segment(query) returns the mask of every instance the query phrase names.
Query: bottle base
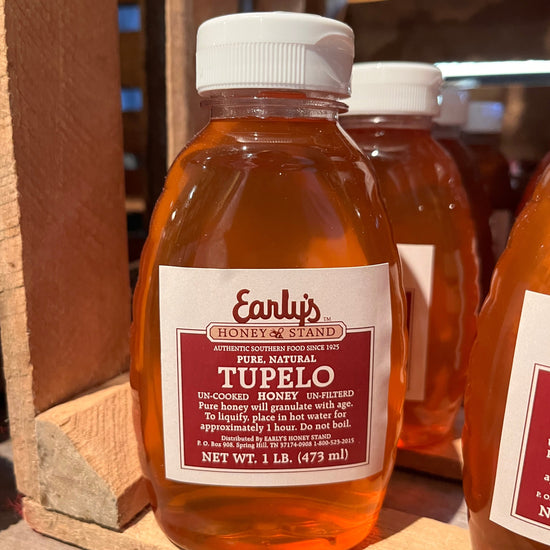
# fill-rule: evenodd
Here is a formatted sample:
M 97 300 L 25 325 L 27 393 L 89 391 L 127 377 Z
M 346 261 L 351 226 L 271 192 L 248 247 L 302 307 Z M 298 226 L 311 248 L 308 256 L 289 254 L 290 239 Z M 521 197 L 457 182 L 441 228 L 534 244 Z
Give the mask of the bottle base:
M 429 410 L 421 402 L 405 402 L 404 417 L 403 423 L 399 437 L 398 447 L 410 449 L 426 447 L 446 443 L 451 443 L 462 431 L 463 416 L 460 412 L 461 399 L 444 408 Z
M 258 500 L 254 506 L 250 501 L 244 506 L 236 502 L 221 506 L 215 502 L 204 502 L 199 509 L 195 506 L 177 510 L 168 508 L 161 511 L 156 510 L 157 521 L 170 540 L 179 547 L 185 550 L 254 550 L 261 548 L 281 550 L 349 550 L 366 538 L 376 523 L 378 513 L 358 519 L 356 510 L 349 510 L 350 516 L 336 515 L 326 503 L 319 503 L 317 510 L 314 503 L 305 508 L 297 506 L 289 499 L 282 499 L 278 504 L 272 500 L 269 504 Z
M 487 508 L 475 513 L 469 512 L 469 532 L 473 550 L 550 550 L 550 545 L 545 544 L 528 539 L 509 530 L 493 522 L 489 518 L 489 513 Z
M 320 537 L 303 540 L 288 539 L 284 536 L 274 534 L 270 537 L 266 537 L 256 538 L 252 537 L 242 538 L 238 536 L 230 537 L 221 537 L 213 535 L 205 538 L 196 539 L 192 542 L 179 542 L 170 537 L 168 537 L 174 545 L 182 550 L 233 550 L 237 548 L 240 550 L 258 550 L 258 548 L 276 550 L 350 550 L 358 545 L 367 537 L 369 531 L 354 536 L 350 536 L 331 538 Z
M 404 448 L 409 449 L 422 448 L 441 444 L 447 442 L 452 442 L 455 436 L 452 426 L 444 425 L 446 426 L 416 427 L 403 427 L 398 443 L 398 448 Z

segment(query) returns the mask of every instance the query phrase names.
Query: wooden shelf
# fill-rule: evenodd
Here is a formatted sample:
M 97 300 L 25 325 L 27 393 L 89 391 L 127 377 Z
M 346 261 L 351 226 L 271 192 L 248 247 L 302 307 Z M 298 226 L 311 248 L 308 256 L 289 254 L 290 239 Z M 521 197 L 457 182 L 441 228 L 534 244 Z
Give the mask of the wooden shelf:
M 152 512 L 148 510 L 142 514 L 123 531 L 117 532 L 94 524 L 81 522 L 65 515 L 50 511 L 27 498 L 24 502 L 24 511 L 25 519 L 33 529 L 52 537 L 59 538 L 70 543 L 89 550 L 103 550 L 107 548 L 115 548 L 119 550 L 174 550 L 175 546 L 167 539 L 156 523 Z M 464 529 L 431 519 L 418 517 L 407 513 L 389 509 L 383 509 L 376 527 L 368 538 L 354 549 L 393 550 L 469 550 L 470 546 L 468 532 Z
M 454 437 L 437 444 L 425 448 L 411 449 L 398 449 L 397 458 L 396 462 L 398 466 L 455 480 L 461 480 L 463 463 L 461 441 L 460 437 Z

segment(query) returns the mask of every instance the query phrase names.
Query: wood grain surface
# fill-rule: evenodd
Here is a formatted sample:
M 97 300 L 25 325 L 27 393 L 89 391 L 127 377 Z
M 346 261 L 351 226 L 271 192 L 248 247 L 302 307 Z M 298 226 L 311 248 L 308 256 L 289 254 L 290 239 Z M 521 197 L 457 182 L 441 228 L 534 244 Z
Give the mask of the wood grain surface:
M 158 526 L 151 511 L 147 511 L 120 534 L 93 524 L 83 523 L 69 517 L 45 509 L 30 499 L 25 499 L 24 504 L 25 518 L 31 527 L 43 533 L 69 542 L 85 549 L 96 550 L 114 549 L 119 550 L 174 550 L 175 546 L 167 539 Z M 353 550 L 371 549 L 376 550 L 470 550 L 469 533 L 460 527 L 386 508 L 381 511 L 378 523 L 369 537 Z
M 1 0 L 0 7 L 0 174 L 0 319 L 4 365 L 18 485 L 22 492 L 39 500 L 38 469 L 34 423 L 35 414 L 108 379 L 128 368 L 129 288 L 124 200 L 117 14 L 116 0 L 82 0 L 78 2 L 21 0 Z
M 149 501 L 141 471 L 136 440 L 133 430 L 131 393 L 126 374 L 122 375 L 105 388 L 49 409 L 36 418 L 37 443 L 40 460 L 40 486 L 43 506 L 82 520 L 92 522 L 114 529 L 120 529 L 144 509 Z
M 467 523 L 466 508 L 460 484 L 456 481 L 420 474 L 415 472 L 396 469 L 392 474 L 382 513 L 373 533 L 359 549 L 370 543 L 375 544 L 374 548 L 384 548 L 385 544 L 391 550 L 414 548 L 424 543 L 426 549 L 439 548 L 438 544 L 454 545 L 460 550 L 469 550 L 469 543 L 465 539 Z M 27 522 L 19 521 L 16 512 L 17 500 L 11 468 L 11 441 L 0 442 L 0 480 L 5 480 L 4 488 L 6 492 L 4 497 L 0 486 L 0 547 L 12 550 L 68 550 L 72 545 L 42 535 L 32 530 Z M 65 515 L 61 519 L 62 529 L 58 529 L 58 516 L 47 514 L 39 523 L 52 536 L 83 539 L 86 535 L 75 535 L 75 531 L 80 531 L 82 522 L 70 522 L 68 528 Z M 162 542 L 167 542 L 155 525 L 153 515 L 146 512 L 134 525 L 131 536 L 140 539 L 140 544 L 153 544 L 159 536 Z M 105 546 L 100 550 L 126 549 L 128 540 L 121 542 L 120 534 L 105 533 L 103 528 L 98 529 L 101 536 L 119 537 L 107 539 L 117 546 Z M 83 524 L 92 534 L 88 534 L 92 541 L 96 529 Z M 430 537 L 429 541 L 419 539 L 419 535 L 425 536 L 427 529 Z M 423 522 L 419 517 L 428 518 L 433 521 Z M 106 541 L 100 537 L 98 544 Z M 134 548 L 144 548 L 135 544 Z M 42 507 L 37 509 L 41 513 Z

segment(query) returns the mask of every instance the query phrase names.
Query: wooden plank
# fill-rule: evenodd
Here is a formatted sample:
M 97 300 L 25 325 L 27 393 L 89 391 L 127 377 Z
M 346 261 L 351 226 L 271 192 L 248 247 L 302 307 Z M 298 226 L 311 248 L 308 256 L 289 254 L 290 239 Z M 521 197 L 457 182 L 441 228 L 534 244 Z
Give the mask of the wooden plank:
M 196 32 L 192 0 L 165 0 L 166 63 L 166 105 L 167 127 L 167 161 L 169 165 L 177 154 L 190 139 L 193 134 L 193 126 L 192 113 L 197 110 L 199 101 L 195 88 L 195 70 L 194 66 L 195 38 Z
M 141 471 L 136 440 L 133 430 L 131 393 L 127 375 L 122 375 L 101 389 L 50 409 L 36 417 L 36 428 L 40 470 L 41 503 L 46 507 L 85 521 L 93 522 L 114 529 L 119 529 L 145 508 L 149 501 Z
M 463 462 L 461 442 L 461 438 L 453 438 L 431 446 L 415 449 L 398 449 L 396 464 L 401 467 L 410 469 L 421 472 L 428 473 L 451 479 L 462 480 L 462 468 Z
M 195 67 L 196 33 L 199 25 L 207 19 L 217 16 L 237 12 L 238 2 L 234 0 L 219 0 L 215 2 L 195 2 L 191 0 L 165 0 L 166 47 L 166 94 L 167 132 L 167 161 L 169 165 L 179 152 L 208 120 L 208 112 L 200 108 L 200 99 L 196 91 Z
M 128 32 L 126 33 L 121 33 L 119 38 L 120 52 L 121 80 L 122 87 L 139 87 L 144 88 L 146 83 L 145 64 L 145 53 L 144 32 Z
M 115 0 L 51 1 L 37 4 L 34 0 L 0 0 L 0 69 L 4 77 L 0 81 L 0 141 L 3 153 L 0 165 L 0 320 L 5 373 L 18 486 L 21 492 L 38 498 L 38 480 L 34 414 L 116 375 L 128 366 L 129 289 L 125 223 L 119 79 L 118 34 Z
M 92 523 L 87 523 L 47 509 L 31 499 L 25 498 L 23 504 L 24 519 L 35 531 L 85 549 L 96 550 L 114 549 L 119 550 L 174 550 L 175 546 L 168 540 L 156 523 L 153 513 L 149 510 L 129 526 L 122 533 L 108 529 Z
M 166 82 L 166 61 L 165 2 L 156 0 L 142 0 L 143 12 L 142 24 L 144 29 L 146 46 L 145 55 L 146 78 L 147 130 L 146 154 L 145 159 L 147 170 L 147 179 L 143 195 L 146 202 L 147 219 L 149 219 L 158 198 L 161 193 L 167 169 Z
M 468 528 L 468 513 L 462 487 L 462 482 L 457 480 L 434 476 L 400 468 L 395 468 L 392 474 L 384 502 L 384 507 L 409 513 L 422 517 L 426 517 L 463 528 Z
M 74 550 L 74 546 L 62 542 L 54 539 L 46 537 L 32 530 L 23 520 L 0 531 L 0 547 L 9 550 Z
M 125 170 L 125 182 L 126 202 L 130 198 L 139 197 L 143 200 L 147 177 L 147 172 L 142 166 L 135 170 Z
M 34 405 L 32 397 L 32 371 L 30 365 L 30 349 L 28 339 L 20 337 L 27 331 L 27 302 L 23 284 L 23 258 L 21 228 L 19 224 L 21 215 L 18 204 L 17 177 L 12 119 L 10 111 L 10 91 L 7 78 L 0 78 L 0 145 L 2 152 L 0 157 L 0 232 L 0 326 L 2 333 L 2 348 L 5 365 L 4 372 L 7 389 L 20 396 L 16 409 L 12 406 L 12 428 L 14 445 L 19 448 L 22 454 L 30 456 L 25 466 L 17 470 L 18 478 L 24 491 L 35 498 L 39 497 L 36 451 L 36 445 L 34 435 Z M 5 5 L 3 1 L 0 5 L 0 74 L 8 75 L 8 65 Z
M 461 438 L 464 422 L 464 411 L 461 406 L 455 419 L 452 433 L 445 439 L 430 446 L 420 447 L 409 449 L 398 449 L 396 461 L 396 465 L 401 467 L 411 469 L 420 472 L 427 473 L 454 480 L 462 480 L 463 459 Z
M 158 526 L 151 511 L 147 511 L 121 533 L 109 530 L 96 525 L 80 522 L 72 518 L 48 510 L 30 499 L 24 499 L 24 517 L 31 527 L 39 532 L 76 545 L 87 550 L 103 550 L 107 548 L 115 548 L 119 550 L 173 550 L 174 546 L 168 540 Z M 464 529 L 426 518 L 419 518 L 413 515 L 389 509 L 382 509 L 378 523 L 369 537 L 354 550 L 372 549 L 377 550 L 458 550 L 470 550 L 468 532 Z
M 147 114 L 145 110 L 137 112 L 126 112 L 122 114 L 123 122 L 123 131 L 124 151 L 135 154 L 139 156 L 140 160 L 144 160 L 147 146 Z
M 193 0 L 168 0 L 161 2 L 154 0 L 144 0 L 144 25 L 146 36 L 147 105 L 148 115 L 147 166 L 149 175 L 146 197 L 149 215 L 162 189 L 167 168 L 179 152 L 208 120 L 208 111 L 200 107 L 200 99 L 195 88 L 195 49 L 197 28 L 205 20 L 218 15 L 237 12 L 238 0 L 218 0 L 214 2 L 197 2 Z M 130 143 L 130 135 L 126 141 Z M 124 134 L 131 134 L 130 130 Z
M 379 519 L 372 533 L 356 550 L 362 550 L 366 548 L 377 550 L 465 550 L 471 549 L 468 531 L 457 526 L 445 524 L 429 518 L 420 518 L 407 513 L 388 509 L 382 509 Z

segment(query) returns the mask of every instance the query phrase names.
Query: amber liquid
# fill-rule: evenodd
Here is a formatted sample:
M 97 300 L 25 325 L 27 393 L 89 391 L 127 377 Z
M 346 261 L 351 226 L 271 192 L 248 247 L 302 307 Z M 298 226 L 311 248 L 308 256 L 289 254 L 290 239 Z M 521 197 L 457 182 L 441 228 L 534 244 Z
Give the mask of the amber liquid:
M 478 278 L 478 264 L 476 255 L 474 231 L 467 199 L 455 166 L 451 159 L 431 137 L 428 128 L 381 127 L 370 124 L 353 126 L 353 116 L 344 125 L 345 129 L 372 160 L 382 196 L 388 212 L 396 242 L 401 243 L 435 245 L 432 299 L 429 318 L 425 399 L 421 401 L 406 401 L 403 428 L 400 441 L 400 446 L 409 447 L 427 445 L 451 436 L 454 421 L 462 401 L 469 353 L 475 336 L 477 307 L 479 299 Z
M 469 510 L 469 529 L 474 550 L 550 550 L 550 545 L 532 541 L 490 521 L 489 516 L 494 486 L 500 441 L 515 344 L 525 290 L 550 294 L 550 173 L 546 171 L 546 177 L 537 188 L 532 201 L 523 209 L 514 226 L 507 247 L 497 264 L 489 295 L 480 313 L 478 335 L 473 348 L 465 399 L 465 426 L 463 436 L 464 464 L 464 491 Z
M 512 188 L 508 162 L 498 147 L 498 135 L 490 134 L 464 134 L 464 142 L 474 154 L 479 171 L 482 185 L 489 199 L 491 207 L 491 216 L 490 221 L 492 236 L 494 256 L 497 260 L 505 247 L 514 218 L 519 198 Z
M 178 157 L 169 172 L 164 191 L 156 207 L 144 252 L 134 305 L 134 315 L 131 380 L 137 402 L 137 429 L 143 444 L 142 459 L 157 520 L 170 539 L 183 548 L 199 550 L 274 548 L 279 550 L 348 549 L 362 540 L 374 526 L 393 466 L 402 415 L 406 339 L 404 331 L 404 304 L 397 255 L 386 217 L 375 186 L 362 155 L 340 130 L 334 119 L 234 118 L 213 120 Z M 319 268 L 368 265 L 389 262 L 393 322 L 386 445 L 382 470 L 369 478 L 325 485 L 278 487 L 228 487 L 175 482 L 165 479 L 163 450 L 159 326 L 158 265 L 224 268 Z
M 459 170 L 464 188 L 467 194 L 470 208 L 475 228 L 480 269 L 480 287 L 482 300 L 488 293 L 491 279 L 495 264 L 495 260 L 492 245 L 492 237 L 489 223 L 491 208 L 488 196 L 481 182 L 481 178 L 473 154 L 458 137 L 440 136 L 437 140 L 453 158 Z
M 505 157 L 498 149 L 498 139 L 492 135 L 476 134 L 471 135 L 465 134 L 464 138 L 467 145 L 474 155 L 480 172 L 481 182 L 490 201 L 493 210 L 510 210 L 514 213 L 517 198 L 511 186 L 510 176 L 508 163 Z
M 516 214 L 519 214 L 523 208 L 531 198 L 537 185 L 539 180 L 546 169 L 550 164 L 550 152 L 548 152 L 540 161 L 537 165 L 528 182 L 523 192 L 520 200 L 516 210 Z

